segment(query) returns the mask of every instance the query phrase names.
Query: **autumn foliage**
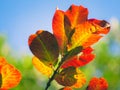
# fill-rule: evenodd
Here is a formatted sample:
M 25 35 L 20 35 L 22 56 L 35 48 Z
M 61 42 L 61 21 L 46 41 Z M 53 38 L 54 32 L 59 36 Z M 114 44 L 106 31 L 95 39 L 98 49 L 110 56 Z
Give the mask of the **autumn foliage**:
M 90 62 L 95 58 L 95 56 L 92 52 L 93 50 L 92 45 L 99 41 L 103 36 L 104 35 L 108 33 L 110 29 L 110 25 L 107 21 L 103 20 L 93 19 L 88 19 L 88 9 L 82 6 L 71 5 L 69 9 L 66 11 L 64 11 L 57 9 L 53 17 L 52 26 L 53 30 L 53 34 L 47 31 L 42 30 L 38 30 L 35 34 L 30 35 L 28 42 L 30 49 L 34 55 L 33 60 L 32 58 L 33 64 L 37 69 L 39 71 L 50 78 L 48 82 L 45 90 L 47 90 L 52 80 L 56 80 L 60 85 L 65 86 L 60 90 L 72 90 L 72 88 L 81 88 L 86 82 L 86 78 L 83 72 L 81 70 L 80 72 L 80 67 L 84 66 Z M 90 84 L 87 89 L 88 90 L 108 90 L 106 89 L 101 89 L 101 87 L 97 89 L 89 89 L 91 88 L 94 81 L 93 79 L 91 82 L 90 80 Z M 98 86 L 105 80 L 101 79 L 103 80 L 99 79 L 97 84 Z
M 88 88 L 87 86 L 87 90 L 107 90 L 108 86 L 108 84 L 106 80 L 102 77 L 102 78 L 93 77 L 89 83 Z
M 12 65 L 7 62 L 5 58 L 1 57 L 0 58 L 0 90 L 8 90 L 18 85 L 21 79 L 21 74 L 19 70 L 18 70 Z

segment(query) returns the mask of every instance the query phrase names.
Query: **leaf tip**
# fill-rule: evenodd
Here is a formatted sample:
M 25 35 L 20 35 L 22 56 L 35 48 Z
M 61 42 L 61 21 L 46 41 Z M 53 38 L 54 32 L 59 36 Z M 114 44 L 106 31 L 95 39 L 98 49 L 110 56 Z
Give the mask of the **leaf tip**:
M 35 33 L 38 35 L 42 33 L 43 31 L 44 30 L 39 30 Z
M 31 36 L 30 34 L 28 41 L 28 45 L 30 45 L 35 37 L 36 37 L 36 34 L 32 34 Z

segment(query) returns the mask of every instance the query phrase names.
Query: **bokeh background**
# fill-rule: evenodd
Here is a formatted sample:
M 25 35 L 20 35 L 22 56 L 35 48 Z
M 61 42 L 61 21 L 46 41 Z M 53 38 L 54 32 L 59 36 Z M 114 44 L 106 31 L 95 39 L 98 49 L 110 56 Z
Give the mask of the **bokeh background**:
M 107 80 L 109 84 L 109 89 L 107 90 L 120 90 L 120 34 L 120 5 L 119 7 L 120 1 L 118 0 L 50 0 L 52 1 L 44 0 L 0 0 L 0 56 L 4 56 L 8 61 L 10 63 L 17 67 L 21 72 L 22 74 L 22 79 L 19 85 L 11 90 L 44 90 L 45 85 L 46 85 L 48 79 L 44 76 L 39 73 L 33 66 L 31 60 L 32 56 L 33 56 L 30 51 L 27 43 L 29 35 L 36 32 L 36 31 L 40 29 L 47 30 L 51 32 L 52 32 L 52 20 L 56 7 L 63 10 L 67 10 L 71 4 L 82 5 L 87 8 L 88 8 L 89 12 L 88 18 L 92 18 L 103 19 L 108 21 L 111 25 L 111 30 L 109 34 L 107 35 L 96 44 L 92 47 L 96 48 L 94 50 L 95 55 L 96 53 L 96 58 L 92 62 L 85 66 L 80 68 L 85 74 L 87 78 L 87 84 L 80 90 L 85 90 L 86 87 L 90 79 L 94 76 L 101 77 L 105 77 Z M 50 89 L 51 90 L 58 90 L 59 86 L 54 80 Z M 80 89 L 76 89 L 74 90 L 78 90 Z

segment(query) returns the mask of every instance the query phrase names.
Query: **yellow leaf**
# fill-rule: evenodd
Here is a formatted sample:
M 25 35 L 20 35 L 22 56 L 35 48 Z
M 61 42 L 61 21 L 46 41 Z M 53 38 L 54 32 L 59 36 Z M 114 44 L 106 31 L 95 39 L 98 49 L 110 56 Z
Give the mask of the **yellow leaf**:
M 36 57 L 33 57 L 32 62 L 36 69 L 43 74 L 49 77 L 51 76 L 49 75 L 51 75 L 53 71 L 52 68 L 51 68 L 47 66 L 43 63 Z

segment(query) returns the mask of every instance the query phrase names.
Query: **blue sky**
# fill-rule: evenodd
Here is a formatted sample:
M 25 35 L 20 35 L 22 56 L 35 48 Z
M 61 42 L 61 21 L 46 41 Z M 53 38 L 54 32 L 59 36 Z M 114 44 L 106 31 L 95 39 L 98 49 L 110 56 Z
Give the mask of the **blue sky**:
M 118 18 L 119 21 L 120 19 L 120 0 L 0 0 L 0 34 L 4 34 L 7 36 L 8 42 L 15 51 L 24 52 L 29 52 L 28 44 L 27 43 L 29 35 L 36 32 L 37 30 L 42 29 L 52 32 L 52 18 L 54 14 L 56 7 L 59 7 L 59 9 L 66 10 L 68 9 L 71 4 L 82 5 L 87 8 L 88 8 L 89 12 L 89 16 L 87 17 L 91 18 L 104 19 L 108 21 L 110 21 L 110 18 L 114 17 Z

